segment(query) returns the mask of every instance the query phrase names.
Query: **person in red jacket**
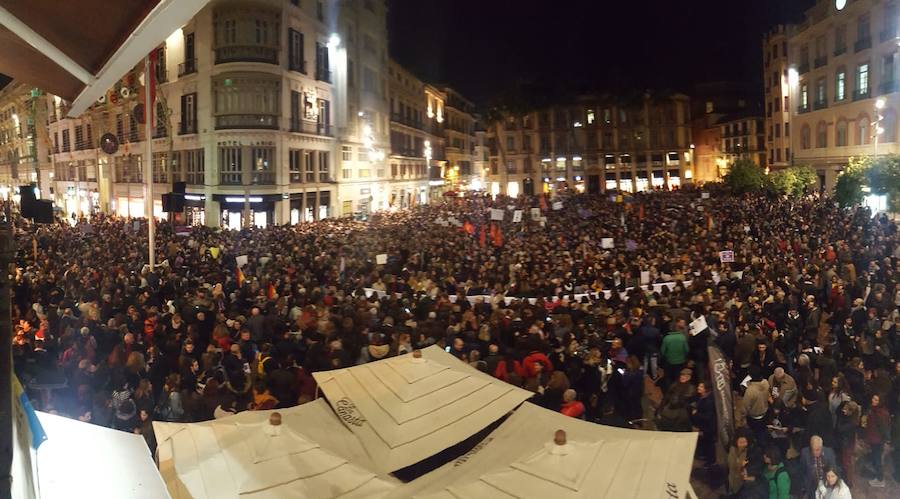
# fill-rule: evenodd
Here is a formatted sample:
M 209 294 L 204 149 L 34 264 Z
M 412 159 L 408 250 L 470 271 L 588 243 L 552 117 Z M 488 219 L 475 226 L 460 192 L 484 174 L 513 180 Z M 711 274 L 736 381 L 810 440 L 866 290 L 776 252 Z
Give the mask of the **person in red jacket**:
M 869 458 L 873 469 L 875 473 L 875 478 L 869 481 L 869 486 L 881 488 L 885 487 L 885 483 L 883 477 L 883 468 L 882 455 L 885 444 L 888 441 L 890 432 L 890 416 L 885 407 L 880 404 L 880 395 L 874 394 L 871 399 L 871 405 L 863 423 L 863 437 L 870 449 Z
M 522 364 L 514 359 L 511 355 L 507 354 L 503 359 L 498 362 L 496 368 L 493 373 L 493 376 L 505 382 L 510 382 L 510 375 L 514 374 L 519 377 L 520 380 L 526 378 L 526 371 Z
M 563 399 L 563 403 L 560 412 L 567 416 L 578 418 L 583 418 L 585 412 L 585 408 L 584 404 L 576 399 L 576 391 L 572 389 L 569 389 L 564 392 Z
M 537 350 L 533 350 L 523 359 L 522 363 L 526 373 L 526 377 L 530 378 L 537 376 L 541 373 L 535 365 L 536 364 L 541 364 L 543 368 L 543 372 L 549 373 L 553 371 L 553 367 L 548 357 L 543 353 Z

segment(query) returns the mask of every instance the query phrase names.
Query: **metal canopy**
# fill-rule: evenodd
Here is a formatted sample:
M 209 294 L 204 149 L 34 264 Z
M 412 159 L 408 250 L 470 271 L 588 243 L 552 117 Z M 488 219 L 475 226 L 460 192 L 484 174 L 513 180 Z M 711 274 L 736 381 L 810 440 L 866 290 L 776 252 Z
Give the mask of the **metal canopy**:
M 72 103 L 68 116 L 76 116 L 82 113 L 168 36 L 187 23 L 209 0 L 82 0 L 75 2 L 61 2 L 57 0 L 0 0 L 0 73 L 59 96 Z

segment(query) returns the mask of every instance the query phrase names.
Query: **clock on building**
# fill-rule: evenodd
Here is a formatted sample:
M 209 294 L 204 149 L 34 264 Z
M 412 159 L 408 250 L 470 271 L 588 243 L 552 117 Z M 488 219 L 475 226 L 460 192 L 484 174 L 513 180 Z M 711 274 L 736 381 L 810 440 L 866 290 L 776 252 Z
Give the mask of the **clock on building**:
M 843 10 L 847 3 L 847 0 L 835 0 L 835 6 L 838 11 Z

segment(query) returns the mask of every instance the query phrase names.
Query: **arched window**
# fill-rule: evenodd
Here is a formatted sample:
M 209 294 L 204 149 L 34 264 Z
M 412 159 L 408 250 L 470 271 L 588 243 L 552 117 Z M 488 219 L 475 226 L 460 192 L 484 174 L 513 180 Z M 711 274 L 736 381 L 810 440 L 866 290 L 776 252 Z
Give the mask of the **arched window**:
M 848 123 L 846 119 L 842 117 L 838 121 L 835 128 L 835 145 L 839 147 L 846 146 L 848 145 Z
M 801 127 L 801 149 L 805 150 L 810 148 L 811 144 L 811 131 L 809 125 L 805 124 Z
M 856 131 L 855 135 L 856 141 L 856 145 L 867 145 L 870 141 L 870 119 L 866 113 L 861 113 L 858 117 L 856 123 Z
M 827 148 L 827 125 L 824 121 L 820 121 L 817 125 L 816 136 L 816 148 Z

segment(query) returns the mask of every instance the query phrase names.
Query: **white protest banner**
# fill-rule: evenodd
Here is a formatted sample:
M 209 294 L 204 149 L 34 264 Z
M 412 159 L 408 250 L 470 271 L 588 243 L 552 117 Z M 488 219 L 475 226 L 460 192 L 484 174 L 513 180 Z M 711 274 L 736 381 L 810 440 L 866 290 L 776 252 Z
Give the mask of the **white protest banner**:
M 701 315 L 700 317 L 691 322 L 689 326 L 690 330 L 690 334 L 693 336 L 699 334 L 708 328 L 707 322 L 705 316 Z
M 560 201 L 556 201 L 558 202 L 554 202 L 552 205 L 553 210 L 557 211 L 563 209 L 563 203 Z
M 708 192 L 705 192 L 701 193 L 701 199 L 709 199 L 710 195 Z
M 502 221 L 504 217 L 504 211 L 500 209 L 496 209 L 492 208 L 490 211 L 490 217 L 492 221 Z
M 640 277 L 640 281 L 642 285 L 645 285 L 650 283 L 650 272 L 648 271 L 641 271 Z
M 380 254 L 376 255 L 376 264 L 381 265 L 385 265 L 387 262 L 388 255 L 386 254 Z
M 725 250 L 727 251 L 721 251 L 719 252 L 720 260 L 721 263 L 733 263 L 734 261 L 734 252 L 730 250 Z
M 736 271 L 731 273 L 731 278 L 741 280 L 743 276 L 743 271 Z
M 541 217 L 541 212 L 540 208 L 531 208 L 530 211 L 531 219 L 534 221 L 539 221 Z
M 751 231 L 751 227 L 747 225 L 746 224 L 743 228 L 743 229 L 745 233 L 749 233 Z
M 236 257 L 236 263 L 238 267 L 238 268 L 242 268 L 243 266 L 247 265 L 248 261 L 248 255 L 240 255 Z
M 612 238 L 602 238 L 601 241 L 601 247 L 605 249 L 610 249 L 614 248 L 614 239 Z
M 513 223 L 519 223 L 522 221 L 523 211 L 521 210 L 515 210 L 513 213 Z

